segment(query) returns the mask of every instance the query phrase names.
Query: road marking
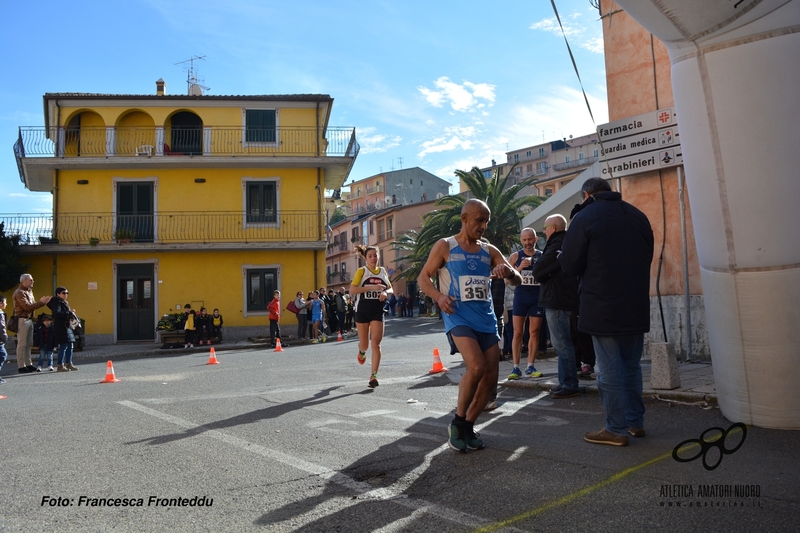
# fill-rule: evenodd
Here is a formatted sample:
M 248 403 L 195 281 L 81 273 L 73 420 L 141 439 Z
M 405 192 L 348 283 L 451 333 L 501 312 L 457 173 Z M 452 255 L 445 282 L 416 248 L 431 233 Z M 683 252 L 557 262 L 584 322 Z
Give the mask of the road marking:
M 520 458 L 524 452 L 528 450 L 528 446 L 523 446 L 518 448 L 507 458 L 506 462 L 511 462 L 516 460 Z
M 404 493 L 429 466 L 432 458 L 448 448 L 446 443 L 429 452 L 421 464 L 388 487 L 375 489 L 366 482 L 359 482 L 348 476 L 332 469 L 259 445 L 214 429 L 203 431 L 202 435 L 219 440 L 227 444 L 322 478 L 347 488 L 360 495 L 357 500 L 350 498 L 338 498 L 327 500 L 310 511 L 285 521 L 285 525 L 290 525 L 297 528 L 301 522 L 309 523 L 313 521 L 336 513 L 353 505 L 358 500 L 389 500 L 397 504 L 416 510 L 420 510 L 443 519 L 469 527 L 473 527 L 492 524 L 488 519 L 451 509 L 431 502 L 408 497 Z M 117 402 L 121 405 L 138 411 L 186 429 L 195 429 L 202 426 L 187 420 L 155 410 L 132 401 L 125 400 Z
M 672 457 L 672 450 L 652 459 L 621 471 L 593 485 L 586 487 L 567 495 L 526 512 L 494 524 L 475 529 L 472 533 L 488 533 L 507 528 L 517 523 L 534 517 L 561 506 L 568 504 L 593 492 L 617 482 L 637 471 L 668 458 Z
M 392 414 L 398 412 L 395 410 L 383 410 L 379 410 L 367 411 L 349 415 L 358 418 L 364 418 L 376 416 Z

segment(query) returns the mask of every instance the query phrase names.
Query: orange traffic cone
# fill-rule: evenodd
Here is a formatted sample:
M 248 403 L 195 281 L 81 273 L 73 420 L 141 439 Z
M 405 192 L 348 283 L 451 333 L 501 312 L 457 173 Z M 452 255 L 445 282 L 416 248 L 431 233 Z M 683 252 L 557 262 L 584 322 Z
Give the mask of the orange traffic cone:
M 218 360 L 217 360 L 214 347 L 211 347 L 209 360 L 206 365 L 214 365 L 219 364 Z
M 104 380 L 99 383 L 115 383 L 121 381 L 118 379 L 116 379 L 115 374 L 113 367 L 112 361 L 109 360 L 107 363 L 106 375 Z
M 276 346 L 274 352 L 282 352 L 284 351 L 281 345 L 281 343 L 280 338 L 276 338 Z
M 343 341 L 343 337 L 341 331 L 340 332 L 339 330 L 338 335 L 337 341 Z
M 433 364 L 432 368 L 429 373 L 431 374 L 445 372 L 449 369 L 444 367 L 441 361 L 438 349 L 434 347 L 433 355 L 434 361 L 433 359 Z

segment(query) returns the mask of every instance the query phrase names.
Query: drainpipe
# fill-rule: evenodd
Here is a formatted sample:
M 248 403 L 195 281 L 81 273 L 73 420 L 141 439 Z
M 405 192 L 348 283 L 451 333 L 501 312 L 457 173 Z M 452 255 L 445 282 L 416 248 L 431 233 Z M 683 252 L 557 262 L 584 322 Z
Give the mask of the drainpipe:
M 678 187 L 681 241 L 683 268 L 684 286 L 684 294 L 686 313 L 687 348 L 685 360 L 690 361 L 693 355 L 692 340 L 692 324 L 691 317 L 689 275 L 687 240 L 687 230 L 685 216 L 685 205 L 684 188 L 683 165 L 677 166 Z

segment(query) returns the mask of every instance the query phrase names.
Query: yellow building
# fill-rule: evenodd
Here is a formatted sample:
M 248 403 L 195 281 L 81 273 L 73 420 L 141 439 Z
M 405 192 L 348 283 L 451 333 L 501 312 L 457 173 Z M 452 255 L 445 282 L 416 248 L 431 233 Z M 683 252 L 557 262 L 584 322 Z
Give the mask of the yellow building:
M 22 234 L 24 261 L 31 264 L 36 296 L 51 294 L 57 285 L 69 287 L 71 304 L 86 321 L 87 341 L 158 341 L 155 329 L 159 317 L 191 302 L 194 310 L 219 308 L 224 318 L 226 339 L 265 333 L 268 324 L 266 306 L 277 288 L 289 299 L 297 287 L 316 288 L 325 284 L 324 190 L 340 190 L 359 152 L 354 129 L 328 126 L 333 99 L 327 95 L 207 96 L 196 89 L 189 95 L 167 95 L 161 79 L 154 95 L 51 93 L 44 95 L 44 127 L 21 127 L 15 149 L 21 178 L 28 190 L 53 192 L 52 216 L 4 217 L 6 234 Z M 287 312 L 280 322 L 294 325 L 295 316 Z

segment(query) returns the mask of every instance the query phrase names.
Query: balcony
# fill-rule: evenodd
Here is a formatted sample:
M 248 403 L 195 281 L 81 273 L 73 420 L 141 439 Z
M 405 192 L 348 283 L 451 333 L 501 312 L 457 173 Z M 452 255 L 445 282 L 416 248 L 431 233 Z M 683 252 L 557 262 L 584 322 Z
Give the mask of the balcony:
M 384 190 L 382 185 L 378 184 L 373 187 L 368 185 L 366 187 L 366 193 L 367 195 L 376 193 L 381 192 Z
M 551 165 L 554 171 L 558 171 L 581 167 L 589 166 L 599 159 L 598 157 L 588 157 L 590 158 L 578 159 L 573 161 Z
M 191 128 L 137 127 L 91 127 L 71 128 L 21 127 L 14 149 L 21 180 L 29 189 L 47 191 L 52 190 L 52 171 L 56 169 L 78 169 L 97 168 L 102 165 L 123 168 L 224 167 L 257 165 L 264 166 L 268 157 L 271 164 L 297 166 L 297 158 L 306 157 L 310 166 L 322 166 L 336 175 L 329 184 L 326 177 L 326 188 L 339 190 L 361 148 L 355 138 L 355 129 L 331 127 L 322 132 L 313 127 L 282 127 L 258 129 L 240 127 L 204 126 Z
M 208 212 L 204 213 L 162 212 L 152 215 L 121 215 L 110 213 L 61 214 L 56 217 L 45 215 L 0 215 L 6 235 L 21 235 L 20 243 L 26 251 L 41 250 L 56 253 L 62 251 L 107 251 L 111 247 L 127 246 L 133 249 L 178 249 L 203 247 L 208 248 L 241 248 L 246 246 L 261 245 L 265 248 L 323 249 L 325 245 L 319 222 L 319 213 L 315 211 L 281 211 L 275 214 L 250 215 L 239 212 Z

